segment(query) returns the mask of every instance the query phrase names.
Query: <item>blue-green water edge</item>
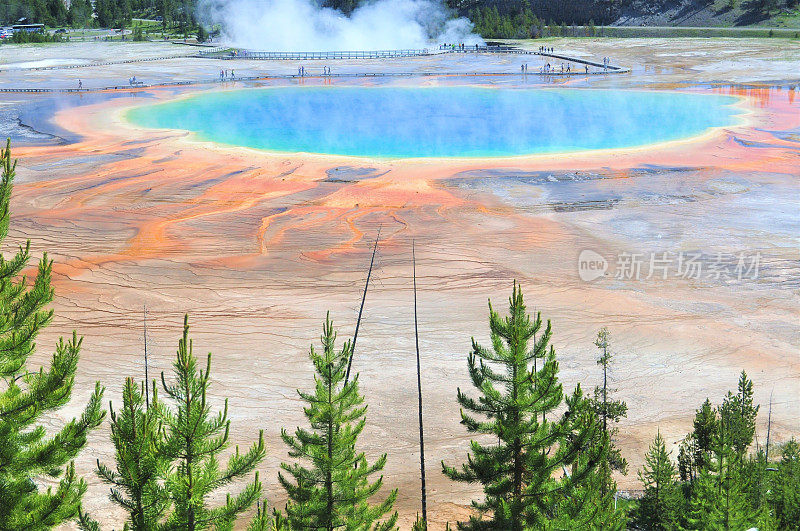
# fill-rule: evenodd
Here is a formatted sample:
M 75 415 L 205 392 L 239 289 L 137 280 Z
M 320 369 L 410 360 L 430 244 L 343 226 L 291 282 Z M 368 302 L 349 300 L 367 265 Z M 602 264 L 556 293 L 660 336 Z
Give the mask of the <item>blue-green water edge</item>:
M 734 107 L 736 97 L 669 92 L 563 89 L 502 89 L 471 87 L 401 88 L 355 87 L 285 87 L 208 93 L 170 102 L 131 109 L 127 118 L 137 125 L 152 128 L 183 129 L 197 133 L 201 140 L 282 152 L 297 152 L 395 158 L 438 157 L 493 157 L 641 146 L 700 135 L 709 128 L 734 124 L 740 111 Z

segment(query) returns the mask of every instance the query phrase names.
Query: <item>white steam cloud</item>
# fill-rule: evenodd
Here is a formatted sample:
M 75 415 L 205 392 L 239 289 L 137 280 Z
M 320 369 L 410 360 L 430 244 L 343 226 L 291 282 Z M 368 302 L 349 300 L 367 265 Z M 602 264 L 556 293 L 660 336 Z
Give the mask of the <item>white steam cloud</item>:
M 441 0 L 377 0 L 357 8 L 348 16 L 335 9 L 321 7 L 312 0 L 200 0 L 197 12 L 203 22 L 222 25 L 224 41 L 243 48 L 265 51 L 330 51 L 353 50 L 416 49 L 429 47 L 435 43 L 463 43 L 470 45 L 484 43 L 480 37 L 472 33 L 472 23 L 464 18 L 453 19 Z

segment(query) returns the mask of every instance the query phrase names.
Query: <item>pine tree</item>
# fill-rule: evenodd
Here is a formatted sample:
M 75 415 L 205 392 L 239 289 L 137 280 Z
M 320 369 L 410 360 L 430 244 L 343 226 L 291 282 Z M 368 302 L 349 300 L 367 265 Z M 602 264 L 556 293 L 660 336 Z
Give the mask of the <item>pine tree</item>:
M 627 472 L 627 463 L 620 451 L 614 444 L 613 439 L 618 430 L 614 425 L 627 415 L 627 406 L 625 402 L 612 398 L 616 389 L 611 388 L 609 382 L 609 374 L 613 358 L 608 330 L 604 327 L 598 333 L 595 344 L 602 354 L 596 363 L 602 367 L 603 385 L 595 387 L 593 397 L 587 400 L 587 405 L 601 427 L 591 444 L 592 451 L 583 454 L 578 458 L 584 460 L 594 456 L 599 464 L 581 483 L 562 497 L 559 514 L 563 523 L 556 528 L 578 528 L 587 529 L 596 528 L 601 525 L 604 530 L 626 529 L 627 521 L 626 512 L 621 508 L 615 508 L 616 481 L 612 477 L 612 471 Z
M 718 434 L 719 424 L 717 414 L 708 397 L 699 410 L 697 410 L 693 425 L 693 431 L 695 442 L 694 452 L 695 466 L 700 469 L 706 468 L 710 459 L 714 441 Z
M 780 461 L 777 465 L 776 476 L 770 496 L 770 500 L 775 508 L 776 518 L 780 529 L 797 529 L 800 521 L 800 446 L 795 439 L 791 439 L 783 447 Z
M 775 470 L 768 462 L 764 451 L 758 450 L 755 455 L 751 455 L 745 462 L 741 474 L 743 480 L 742 487 L 746 499 L 753 513 L 757 515 L 754 524 L 761 531 L 777 528 L 776 513 L 768 497 L 769 493 L 774 490 L 772 474 L 770 469 Z
M 692 433 L 691 432 L 685 436 L 679 447 L 678 460 L 678 469 L 680 480 L 688 483 L 693 482 L 696 476 L 695 456 L 695 446 L 696 444 Z
M 518 530 L 531 527 L 541 527 L 559 518 L 560 500 L 585 478 L 598 463 L 592 444 L 600 429 L 595 416 L 589 409 L 579 387 L 567 401 L 567 407 L 561 418 L 546 420 L 566 400 L 558 376 L 558 365 L 553 347 L 549 346 L 551 327 L 549 321 L 545 330 L 536 338 L 542 327 L 541 315 L 532 322 L 526 311 L 522 293 L 515 282 L 508 317 L 503 318 L 489 306 L 492 350 L 480 346 L 474 339 L 468 361 L 468 370 L 473 384 L 481 396 L 475 400 L 458 389 L 457 398 L 462 407 L 462 422 L 470 433 L 489 435 L 497 442 L 484 443 L 472 439 L 467 463 L 457 468 L 442 463 L 444 473 L 453 480 L 483 484 L 485 499 L 471 503 L 480 514 L 458 524 L 460 529 L 487 529 Z M 541 367 L 531 367 L 532 361 L 538 358 L 544 359 Z
M 742 371 L 738 383 L 738 390 L 736 394 L 729 392 L 720 409 L 720 415 L 725 426 L 725 439 L 723 443 L 733 448 L 738 459 L 743 459 L 748 448 L 752 444 L 755 432 L 755 423 L 759 408 L 753 401 L 753 382 L 747 378 L 746 372 Z
M 685 481 L 693 481 L 702 469 L 707 468 L 712 455 L 715 440 L 718 435 L 719 423 L 716 410 L 708 398 L 697 411 L 693 423 L 693 431 L 687 435 L 681 445 L 678 459 L 681 479 Z
M 279 481 L 289 495 L 286 509 L 288 524 L 293 529 L 308 529 L 387 530 L 396 528 L 397 513 L 392 514 L 385 522 L 379 522 L 392 508 L 398 492 L 394 489 L 384 502 L 374 505 L 369 504 L 369 499 L 379 491 L 383 482 L 382 476 L 371 482 L 370 477 L 383 469 L 387 457 L 384 453 L 374 464 L 369 465 L 364 454 L 356 449 L 357 440 L 365 426 L 366 405 L 358 390 L 358 376 L 344 384 L 347 364 L 351 354 L 351 344 L 348 340 L 338 353 L 335 347 L 336 334 L 328 313 L 323 329 L 321 354 L 311 346 L 310 357 L 315 369 L 315 388 L 313 393 L 298 391 L 299 397 L 308 404 L 304 412 L 311 426 L 310 430 L 298 427 L 293 436 L 283 429 L 282 436 L 291 457 L 309 462 L 308 467 L 298 463 L 282 463 Z
M 678 528 L 679 520 L 679 512 L 682 504 L 681 493 L 675 476 L 676 471 L 667 451 L 663 437 L 658 432 L 645 457 L 645 464 L 639 472 L 639 478 L 644 487 L 644 496 L 640 499 L 635 518 L 636 524 L 642 528 L 650 530 L 670 530 Z
M 159 450 L 161 442 L 161 406 L 154 386 L 152 400 L 148 409 L 145 404 L 144 396 L 132 378 L 126 378 L 123 390 L 123 406 L 118 415 L 113 409 L 113 404 L 109 404 L 111 420 L 111 439 L 115 447 L 116 471 L 97 461 L 97 473 L 104 482 L 112 485 L 109 497 L 111 502 L 122 507 L 129 514 L 125 524 L 138 531 L 149 531 L 159 529 L 159 524 L 170 505 L 168 494 L 161 481 L 167 472 L 169 462 Z M 81 514 L 82 529 L 95 530 L 100 527 L 86 514 Z
M 616 425 L 623 418 L 627 417 L 627 405 L 624 401 L 614 399 L 613 395 L 617 390 L 611 387 L 609 381 L 609 375 L 613 359 L 611 348 L 609 330 L 604 327 L 598 333 L 595 344 L 601 352 L 601 356 L 597 359 L 597 364 L 602 367 L 603 377 L 603 385 L 595 387 L 594 396 L 590 403 L 591 408 L 598 416 L 602 425 L 602 429 L 608 441 L 607 459 L 599 464 L 605 480 L 599 485 L 603 493 L 617 488 L 611 476 L 611 472 L 616 471 L 627 474 L 627 462 L 614 443 L 614 438 L 618 432 Z
M 174 465 L 165 478 L 165 486 L 174 507 L 165 522 L 166 528 L 191 531 L 232 526 L 238 515 L 250 508 L 258 500 L 262 487 L 257 471 L 253 482 L 247 484 L 238 496 L 228 495 L 224 504 L 216 508 L 209 508 L 207 499 L 212 492 L 251 473 L 266 454 L 261 430 L 258 441 L 245 453 L 241 455 L 238 445 L 223 471 L 219 468 L 218 457 L 227 447 L 229 435 L 228 404 L 226 398 L 224 410 L 213 416 L 207 400 L 207 394 L 210 383 L 211 353 L 207 356 L 206 370 L 199 370 L 192 349 L 192 343 L 188 336 L 188 315 L 184 319 L 183 337 L 179 342 L 176 362 L 174 364 L 175 384 L 168 384 L 162 372 L 162 386 L 173 407 L 163 406 L 161 416 L 166 430 L 165 439 L 158 451 Z
M 70 341 L 59 340 L 48 368 L 29 371 L 26 363 L 35 350 L 35 340 L 40 331 L 50 323 L 53 312 L 44 308 L 54 298 L 50 282 L 52 262 L 44 254 L 31 286 L 22 274 L 30 258 L 30 241 L 9 260 L 0 254 L 0 419 L 0 529 L 43 529 L 57 526 L 76 516 L 87 484 L 77 477 L 70 461 L 85 447 L 88 433 L 100 424 L 105 414 L 101 407 L 103 390 L 98 383 L 82 415 L 66 424 L 62 429 L 49 436 L 44 426 L 37 423 L 43 415 L 57 410 L 70 400 L 82 341 L 74 331 Z M 9 205 L 16 165 L 11 159 L 10 140 L 0 154 L 2 177 L 0 183 L 0 244 L 4 241 L 8 231 L 10 214 Z M 40 489 L 36 482 L 61 476 L 56 488 Z
M 691 489 L 688 502 L 688 509 L 685 518 L 684 528 L 688 530 L 703 530 L 711 528 L 712 516 L 717 500 L 718 493 L 715 482 L 710 469 L 707 466 L 698 470 Z
M 747 500 L 744 490 L 746 479 L 741 472 L 741 468 L 735 463 L 736 457 L 728 453 L 716 458 L 715 467 L 718 472 L 717 476 L 718 488 L 718 496 L 711 515 L 710 522 L 712 529 L 734 530 L 751 529 L 756 522 L 756 515 Z
M 758 519 L 759 511 L 748 503 L 746 491 L 749 478 L 744 475 L 745 466 L 741 453 L 735 444 L 741 445 L 746 438 L 746 425 L 742 422 L 743 416 L 739 416 L 742 409 L 738 405 L 747 401 L 735 402 L 730 392 L 719 412 L 718 430 L 713 439 L 711 456 L 704 468 L 700 469 L 698 480 L 691 490 L 687 523 L 687 527 L 691 529 L 733 530 L 750 528 Z M 742 381 L 746 384 L 747 380 L 743 373 Z M 731 417 L 738 419 L 729 423 Z M 740 388 L 746 390 L 747 384 Z
M 693 432 L 688 436 L 682 447 L 680 458 L 682 476 L 687 476 L 690 483 L 687 487 L 689 508 L 686 518 L 686 527 L 690 529 L 740 529 L 758 525 L 762 529 L 769 528 L 774 525 L 775 513 L 766 501 L 767 467 L 766 457 L 761 452 L 751 459 L 746 459 L 746 452 L 752 443 L 755 431 L 755 422 L 759 407 L 753 403 L 753 385 L 743 370 L 740 377 L 736 394 L 729 392 L 720 407 L 715 410 L 708 399 L 696 413 Z
M 105 28 L 111 27 L 113 20 L 113 7 L 110 0 L 95 0 L 94 7 L 94 14 L 95 14 L 97 23 L 100 27 Z
M 71 0 L 68 11 L 68 23 L 74 27 L 84 27 L 91 22 L 92 9 L 91 0 Z
M 621 508 L 615 508 L 616 485 L 610 477 L 608 468 L 603 468 L 602 463 L 608 462 L 608 454 L 611 444 L 607 436 L 601 429 L 596 429 L 597 434 L 587 450 L 579 454 L 578 462 L 582 464 L 594 460 L 600 464 L 581 480 L 551 499 L 551 503 L 555 503 L 554 518 L 548 523 L 551 529 L 602 529 L 608 531 L 625 529 L 627 524 L 627 513 Z M 585 417 L 588 423 L 587 428 L 591 428 L 591 424 L 598 424 L 587 402 L 586 408 L 591 413 Z M 568 408 L 576 409 L 575 405 L 568 404 Z M 579 432 L 581 427 L 576 426 Z
M 117 5 L 115 25 L 118 25 L 122 31 L 122 40 L 125 40 L 125 35 L 124 31 L 126 27 L 130 26 L 133 16 L 130 0 L 117 0 Z
M 162 30 L 166 31 L 174 21 L 174 17 L 175 5 L 174 0 L 158 0 L 158 13 L 162 18 Z
M 735 456 L 730 448 L 717 443 L 715 452 L 707 467 L 702 469 L 692 489 L 687 517 L 686 528 L 698 530 L 734 530 L 749 529 L 758 519 L 758 514 L 748 503 L 743 488 L 745 481 L 738 466 L 732 466 Z

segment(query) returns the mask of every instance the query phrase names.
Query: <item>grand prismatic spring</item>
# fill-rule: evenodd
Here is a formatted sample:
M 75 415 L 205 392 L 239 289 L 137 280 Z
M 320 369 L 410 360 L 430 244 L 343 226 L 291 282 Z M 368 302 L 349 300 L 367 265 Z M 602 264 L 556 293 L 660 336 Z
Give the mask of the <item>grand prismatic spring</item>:
M 430 157 L 491 157 L 630 147 L 696 136 L 711 128 L 734 124 L 734 97 L 661 92 L 555 89 L 500 89 L 464 87 L 413 88 L 294 88 L 234 91 L 206 94 L 160 105 L 139 107 L 127 115 L 134 123 L 148 127 L 180 129 L 196 132 L 205 140 L 282 152 L 299 152 L 357 156 L 401 158 Z
M 617 478 L 622 488 L 634 489 L 643 451 L 659 429 L 673 451 L 688 430 L 693 412 L 706 396 L 718 403 L 744 368 L 756 384 L 756 400 L 764 405 L 773 393 L 772 437 L 797 433 L 800 326 L 800 203 L 800 45 L 797 40 L 609 39 L 554 39 L 551 44 L 562 55 L 600 62 L 608 56 L 631 72 L 611 74 L 575 67 L 570 75 L 538 75 L 547 60 L 534 55 L 442 54 L 421 57 L 303 61 L 307 76 L 296 77 L 299 61 L 220 60 L 194 57 L 181 45 L 165 43 L 90 43 L 4 49 L 0 62 L 0 89 L 84 87 L 84 93 L 0 93 L 0 125 L 19 159 L 9 243 L 31 238 L 34 253 L 46 249 L 54 260 L 55 321 L 38 340 L 37 361 L 45 361 L 56 338 L 76 328 L 85 338 L 73 400 L 52 423 L 74 416 L 98 379 L 108 387 L 106 398 L 117 402 L 123 376 L 143 372 L 143 309 L 146 304 L 151 375 L 171 368 L 183 313 L 190 313 L 196 353 L 214 352 L 214 406 L 228 396 L 238 444 L 265 429 L 268 451 L 261 473 L 271 505 L 282 507 L 285 497 L 276 480 L 278 465 L 286 456 L 279 429 L 303 424 L 296 388 L 308 389 L 312 370 L 306 354 L 329 308 L 342 338 L 352 335 L 375 236 L 380 239 L 353 365 L 369 406 L 363 449 L 372 457 L 389 450 L 384 484 L 397 489 L 401 529 L 409 527 L 419 509 L 416 383 L 410 250 L 415 241 L 430 521 L 433 530 L 462 517 L 480 488 L 448 481 L 440 472 L 440 461 L 465 457 L 470 437 L 459 423 L 456 389 L 470 386 L 465 361 L 473 337 L 488 344 L 487 298 L 502 308 L 514 278 L 524 287 L 528 308 L 551 320 L 565 388 L 599 383 L 594 337 L 602 325 L 611 330 L 617 355 L 613 382 L 631 408 L 620 428 L 620 444 L 633 472 Z M 112 523 L 106 488 L 91 472 L 96 459 L 113 460 L 106 422 L 76 462 L 89 484 L 85 507 Z M 220 69 L 232 69 L 238 79 L 218 81 Z M 145 87 L 125 86 L 133 74 Z M 534 52 L 539 42 L 518 44 Z

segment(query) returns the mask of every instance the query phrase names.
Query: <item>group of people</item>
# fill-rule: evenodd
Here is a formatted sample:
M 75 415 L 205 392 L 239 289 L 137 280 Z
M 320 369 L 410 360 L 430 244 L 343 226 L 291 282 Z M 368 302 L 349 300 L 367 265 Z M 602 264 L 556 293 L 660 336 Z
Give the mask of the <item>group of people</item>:
M 296 74 L 300 77 L 304 77 L 308 74 L 304 66 L 300 66 L 299 68 L 298 66 L 298 74 Z M 322 74 L 325 75 L 331 75 L 331 68 L 328 66 L 323 66 L 323 70 Z
M 549 63 L 547 63 L 540 68 L 540 73 L 554 73 L 556 72 L 555 68 Z M 571 63 L 566 63 L 568 64 L 561 63 L 560 68 L 560 73 L 571 73 Z M 585 73 L 588 74 L 589 70 L 589 66 L 584 64 Z M 526 65 L 525 71 L 527 71 L 527 65 Z
M 449 44 L 445 43 L 439 48 L 444 49 L 445 49 L 449 48 L 454 51 L 457 50 L 463 51 L 466 49 L 466 45 L 464 43 L 456 44 Z M 474 46 L 475 50 L 479 50 L 479 45 L 476 43 Z
M 540 46 L 538 51 L 541 53 L 553 53 L 553 48 L 551 47 Z
M 142 82 L 138 82 L 136 79 L 136 76 L 135 75 L 129 78 L 129 85 L 131 86 L 143 84 Z M 79 79 L 79 83 L 82 87 L 82 85 Z
M 610 58 L 608 57 L 604 57 L 603 60 L 603 66 L 604 70 L 607 70 L 610 65 Z
M 542 73 L 555 73 L 556 69 L 550 63 L 546 63 L 542 68 Z M 566 68 L 563 62 L 560 66 L 560 73 L 571 73 L 571 64 L 567 63 Z
M 224 81 L 224 80 L 229 78 L 231 79 L 235 79 L 235 73 L 233 69 L 230 70 L 230 74 L 227 70 L 221 68 L 219 76 L 220 81 Z

